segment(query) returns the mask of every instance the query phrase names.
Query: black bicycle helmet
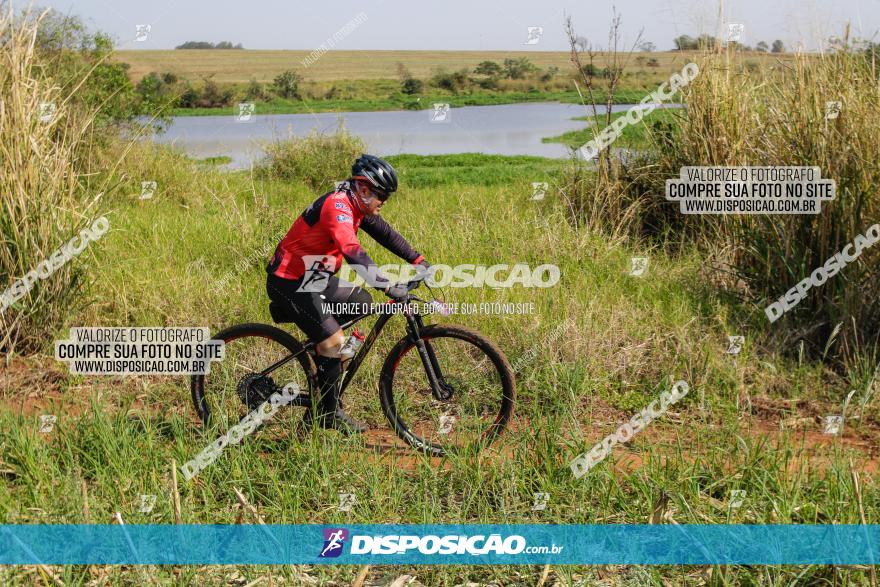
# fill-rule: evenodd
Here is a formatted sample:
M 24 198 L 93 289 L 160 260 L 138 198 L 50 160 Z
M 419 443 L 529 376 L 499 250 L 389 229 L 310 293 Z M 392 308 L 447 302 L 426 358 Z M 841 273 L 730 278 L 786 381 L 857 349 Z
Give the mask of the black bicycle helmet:
M 366 180 L 374 189 L 387 195 L 396 191 L 398 186 L 398 178 L 396 173 L 392 166 L 382 159 L 368 154 L 363 154 L 355 162 L 352 167 L 352 178 Z

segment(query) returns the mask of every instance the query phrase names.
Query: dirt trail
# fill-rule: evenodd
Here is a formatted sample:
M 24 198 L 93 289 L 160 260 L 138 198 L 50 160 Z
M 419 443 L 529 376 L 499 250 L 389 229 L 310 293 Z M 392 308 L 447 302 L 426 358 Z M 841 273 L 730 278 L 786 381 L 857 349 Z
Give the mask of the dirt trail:
M 100 393 L 107 399 L 134 398 L 129 410 L 150 412 L 157 416 L 169 410 L 148 405 L 143 401 L 152 384 L 169 381 L 168 377 L 127 377 L 85 378 L 82 384 L 68 385 L 65 367 L 49 357 L 16 357 L 8 366 L 0 362 L 0 395 L 5 410 L 25 416 L 44 414 L 51 410 L 62 413 L 66 418 L 84 413 L 93 394 Z M 803 448 L 789 466 L 794 473 L 805 459 L 822 469 L 829 464 L 828 453 L 836 444 L 855 451 L 863 457 L 858 466 L 865 473 L 875 474 L 880 466 L 880 423 L 873 420 L 846 422 L 842 434 L 835 436 L 822 433 L 822 417 L 827 411 L 811 400 L 790 400 L 756 397 L 751 399 L 751 414 L 742 416 L 737 423 L 737 433 L 756 439 L 767 439 L 772 447 L 785 438 L 795 446 Z M 637 447 L 646 445 L 670 445 L 678 443 L 680 435 L 693 435 L 694 427 L 682 428 L 684 415 L 671 412 L 664 415 L 660 425 L 651 426 L 640 432 L 634 445 L 619 445 L 614 449 L 616 470 L 620 473 L 630 473 L 642 467 L 648 452 Z M 369 429 L 363 440 L 369 451 L 356 457 L 413 471 L 425 458 L 417 454 L 387 427 Z M 581 431 L 590 431 L 588 443 L 599 442 L 631 416 L 594 397 L 588 411 L 592 417 L 589 423 L 581 423 Z M 519 431 L 530 429 L 530 421 L 516 415 L 508 428 L 487 456 L 491 458 L 513 458 Z M 190 416 L 195 426 L 199 424 L 188 402 L 170 409 L 174 412 Z M 565 437 L 573 439 L 583 432 L 563 431 Z M 699 455 L 701 442 L 697 442 L 691 452 Z M 432 465 L 439 466 L 442 459 L 431 458 Z M 189 399 L 188 390 L 178 397 Z M 706 424 L 711 429 L 717 429 L 719 424 Z

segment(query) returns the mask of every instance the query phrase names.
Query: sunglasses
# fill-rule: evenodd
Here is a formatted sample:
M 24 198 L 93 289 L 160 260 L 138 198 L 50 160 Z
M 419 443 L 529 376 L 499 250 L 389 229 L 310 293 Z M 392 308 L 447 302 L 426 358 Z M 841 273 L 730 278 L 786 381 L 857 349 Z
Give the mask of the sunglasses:
M 381 202 L 383 202 L 387 201 L 391 194 L 375 190 L 371 188 L 370 190 L 373 195 Z
M 362 184 L 368 189 L 370 193 L 374 196 L 381 202 L 387 201 L 390 196 L 390 194 L 380 190 L 375 189 L 372 185 L 369 184 L 367 178 L 360 176 L 354 176 L 354 179 L 363 180 Z

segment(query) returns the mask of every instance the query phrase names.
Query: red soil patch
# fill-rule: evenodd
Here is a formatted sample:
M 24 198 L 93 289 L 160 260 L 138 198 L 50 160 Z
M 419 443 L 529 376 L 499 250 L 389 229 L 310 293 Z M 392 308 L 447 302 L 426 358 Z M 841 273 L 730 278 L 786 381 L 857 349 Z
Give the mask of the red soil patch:
M 739 420 L 738 432 L 753 438 L 767 438 L 773 445 L 785 437 L 799 446 L 798 457 L 792 461 L 793 471 L 804 458 L 821 468 L 829 464 L 827 453 L 837 445 L 856 451 L 864 457 L 858 468 L 867 473 L 876 473 L 880 464 L 880 423 L 866 418 L 864 422 L 848 419 L 841 434 L 836 436 L 823 434 L 821 416 L 834 412 L 810 400 L 788 400 L 753 396 L 750 413 Z M 69 385 L 66 365 L 46 356 L 16 357 L 7 364 L 0 362 L 0 395 L 7 410 L 26 416 L 59 412 L 68 417 L 80 415 L 89 403 L 89 398 L 99 390 L 118 398 L 122 392 L 141 393 L 130 408 L 134 411 L 168 412 L 166 408 L 145 405 L 142 399 L 151 382 L 161 377 L 87 377 L 81 385 Z M 424 458 L 396 436 L 389 427 L 370 429 L 363 438 L 369 452 L 354 456 L 376 462 L 392 463 L 397 468 L 413 470 Z M 563 430 L 563 436 L 569 439 L 588 437 L 590 444 L 599 442 L 632 415 L 612 407 L 598 398 L 590 398 L 583 408 L 591 419 L 580 423 L 580 430 Z M 656 425 L 650 426 L 638 434 L 636 445 L 647 443 L 658 445 L 675 443 L 681 434 L 688 434 L 686 415 L 668 411 Z M 516 441 L 531 429 L 531 421 L 515 415 L 507 429 L 486 454 L 487 458 L 513 458 L 521 444 Z M 615 470 L 622 474 L 633 472 L 644 465 L 645 453 L 628 445 L 615 447 Z M 195 412 L 189 404 L 188 383 L 180 381 L 188 390 L 179 397 L 188 404 L 171 408 L 174 412 L 191 414 L 193 425 L 199 425 Z M 693 452 L 698 455 L 702 441 L 695 438 Z M 670 422 L 683 427 L 676 430 L 669 429 Z M 432 463 L 437 467 L 442 459 L 432 458 Z

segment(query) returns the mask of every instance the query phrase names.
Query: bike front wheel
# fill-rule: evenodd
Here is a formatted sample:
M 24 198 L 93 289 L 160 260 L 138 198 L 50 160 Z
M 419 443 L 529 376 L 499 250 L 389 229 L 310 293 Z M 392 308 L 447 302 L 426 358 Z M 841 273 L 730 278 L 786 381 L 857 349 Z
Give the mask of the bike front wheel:
M 382 409 L 397 435 L 410 445 L 433 456 L 440 456 L 484 448 L 493 442 L 504 429 L 512 415 L 515 398 L 515 382 L 512 370 L 501 350 L 476 330 L 453 325 L 431 325 L 421 329 L 420 335 L 425 344 L 426 357 L 421 354 L 409 336 L 398 342 L 388 355 L 381 372 L 379 389 Z M 437 376 L 440 390 L 433 390 L 428 377 L 426 360 Z

